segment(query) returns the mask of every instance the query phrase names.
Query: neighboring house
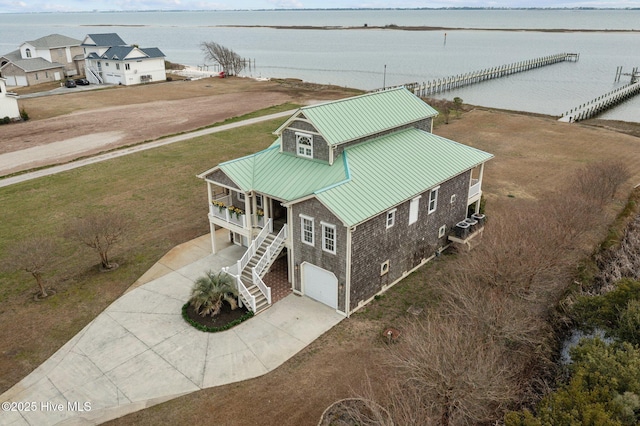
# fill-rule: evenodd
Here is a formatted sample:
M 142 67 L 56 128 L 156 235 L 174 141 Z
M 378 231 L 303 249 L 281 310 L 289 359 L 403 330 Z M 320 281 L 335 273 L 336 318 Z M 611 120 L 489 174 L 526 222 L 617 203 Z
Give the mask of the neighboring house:
M 81 41 L 58 34 L 52 34 L 41 38 L 21 44 L 18 50 L 11 52 L 0 57 L 0 74 L 7 79 L 7 86 L 28 86 L 48 82 L 61 80 L 67 77 L 84 74 L 84 59 L 82 54 Z
M 6 85 L 6 79 L 0 77 L 0 120 L 7 116 L 11 119 L 16 119 L 20 117 L 20 113 L 17 101 L 18 97 L 15 93 L 11 93 L 7 92 Z
M 91 83 L 98 84 L 110 84 L 133 85 L 166 80 L 166 76 L 164 59 L 165 55 L 157 48 L 144 48 L 128 45 L 115 33 L 105 34 L 88 34 L 81 44 L 84 49 L 86 76 Z
M 247 255 L 228 272 L 237 275 L 243 302 L 258 312 L 270 304 L 270 290 L 260 279 L 277 255 L 287 255 L 288 277 L 294 292 L 321 301 L 347 316 L 437 254 L 453 240 L 465 244 L 482 229 L 482 223 L 474 225 L 477 232 L 471 233 L 463 222 L 469 213 L 479 211 L 484 164 L 492 154 L 431 134 L 435 110 L 406 89 L 399 88 L 301 108 L 273 133 L 279 137 L 269 148 L 252 155 L 223 163 L 199 175 L 207 182 L 210 207 L 209 216 L 214 253 L 216 248 L 213 236 L 216 227 L 228 229 L 233 243 L 249 246 Z

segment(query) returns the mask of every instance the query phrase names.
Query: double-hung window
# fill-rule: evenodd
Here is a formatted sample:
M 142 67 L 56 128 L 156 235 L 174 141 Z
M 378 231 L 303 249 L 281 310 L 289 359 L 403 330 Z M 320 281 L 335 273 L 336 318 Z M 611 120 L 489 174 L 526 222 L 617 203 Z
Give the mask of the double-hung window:
M 314 244 L 314 218 L 303 215 L 300 215 L 301 221 L 301 241 L 306 244 L 313 246 Z
M 387 229 L 393 227 L 395 224 L 395 218 L 397 209 L 393 209 L 388 211 L 387 210 L 386 219 L 386 227 Z
M 313 144 L 312 135 L 301 133 L 296 133 L 296 149 L 297 155 L 302 157 L 313 158 Z
M 322 226 L 322 249 L 327 252 L 335 254 L 336 252 L 336 226 L 328 223 L 321 222 Z
M 432 213 L 436 211 L 438 194 L 439 187 L 435 187 L 437 188 L 432 189 L 429 195 L 428 214 Z

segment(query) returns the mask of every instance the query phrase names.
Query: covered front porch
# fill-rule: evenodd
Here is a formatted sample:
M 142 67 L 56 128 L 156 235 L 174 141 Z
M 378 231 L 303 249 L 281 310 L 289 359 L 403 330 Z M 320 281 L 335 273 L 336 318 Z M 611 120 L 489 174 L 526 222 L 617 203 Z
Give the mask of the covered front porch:
M 245 192 L 235 188 L 210 182 L 208 182 L 209 202 L 209 219 L 212 233 L 219 228 L 228 229 L 228 240 L 235 244 L 248 247 L 266 225 L 269 224 L 270 228 L 269 232 L 277 234 L 287 222 L 287 208 L 282 206 L 282 201 L 253 191 Z M 212 240 L 212 249 L 215 254 L 218 248 L 214 240 Z

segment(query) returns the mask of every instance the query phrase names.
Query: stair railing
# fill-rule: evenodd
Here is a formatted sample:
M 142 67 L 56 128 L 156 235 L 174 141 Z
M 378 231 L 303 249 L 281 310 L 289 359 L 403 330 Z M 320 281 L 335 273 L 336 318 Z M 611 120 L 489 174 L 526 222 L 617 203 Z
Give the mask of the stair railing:
M 269 219 L 263 228 L 257 236 L 252 242 L 247 249 L 245 253 L 242 258 L 237 261 L 237 267 L 238 275 L 240 275 L 249 262 L 252 257 L 256 254 L 257 250 L 260 246 L 268 234 L 271 227 L 271 223 L 272 219 Z

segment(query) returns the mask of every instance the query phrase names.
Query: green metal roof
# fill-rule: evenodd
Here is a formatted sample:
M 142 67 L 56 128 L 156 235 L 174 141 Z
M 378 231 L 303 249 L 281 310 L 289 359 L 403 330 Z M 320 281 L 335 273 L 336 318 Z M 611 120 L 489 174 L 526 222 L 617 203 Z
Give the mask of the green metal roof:
M 279 152 L 279 144 L 274 144 L 268 148 L 253 155 L 220 164 L 219 168 L 244 191 L 256 191 L 287 202 L 309 195 L 317 190 L 346 180 L 348 171 L 344 162 L 340 157 L 332 167 L 327 163 L 302 158 Z
M 454 177 L 492 158 L 490 154 L 427 132 L 412 128 L 387 135 L 346 149 L 345 154 L 348 162 L 351 179 L 327 189 L 316 191 L 315 196 L 347 225 L 352 226 L 362 222 Z
M 299 199 L 313 194 L 347 226 L 356 225 L 490 159 L 492 155 L 479 150 L 418 129 L 411 128 L 393 133 L 347 148 L 333 165 L 281 153 L 276 144 L 256 154 L 220 164 L 219 168 L 244 191 L 256 191 L 289 202 L 294 202 Z
M 437 111 L 416 96 L 404 87 L 380 92 L 372 93 L 327 103 L 300 108 L 288 121 L 275 132 L 278 136 L 297 117 L 302 116 L 309 120 L 329 145 L 336 145 L 392 129 L 430 117 L 437 115 Z

